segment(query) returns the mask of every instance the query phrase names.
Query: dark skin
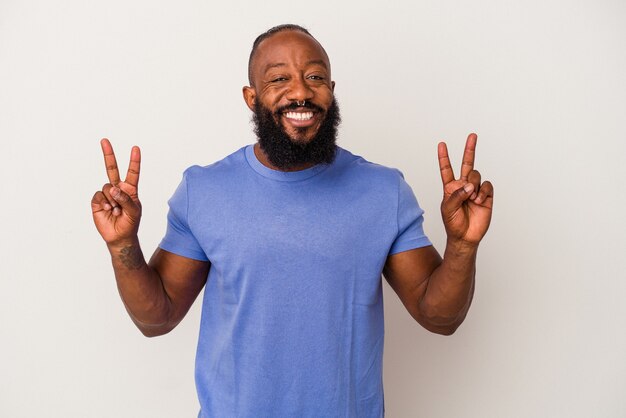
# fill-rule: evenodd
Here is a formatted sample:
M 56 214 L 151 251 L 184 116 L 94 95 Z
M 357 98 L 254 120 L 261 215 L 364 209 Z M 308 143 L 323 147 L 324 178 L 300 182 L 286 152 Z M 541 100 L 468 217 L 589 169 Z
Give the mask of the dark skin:
M 454 176 L 445 143 L 438 144 L 438 153 L 443 189 L 442 216 L 447 235 L 447 243 L 443 259 L 432 245 L 388 256 L 383 274 L 413 318 L 429 331 L 445 335 L 451 335 L 466 317 L 473 296 L 476 256 L 479 243 L 489 227 L 493 201 L 493 188 L 490 182 L 481 182 L 481 174 L 473 168 L 477 136 L 471 133 L 467 139 L 459 179 Z M 121 180 L 112 146 L 106 138 L 101 143 L 109 182 L 92 197 L 93 219 L 110 252 L 120 295 L 133 321 L 145 336 L 163 335 L 173 329 L 183 318 L 205 284 L 211 263 L 186 258 L 158 248 L 148 263 L 144 259 L 137 236 L 141 212 L 138 190 L 141 155 L 138 147 L 133 147 L 126 179 Z M 308 141 L 314 137 L 332 101 L 335 83 L 331 79 L 330 65 L 327 55 L 319 43 L 308 35 L 295 31 L 284 31 L 272 35 L 260 44 L 252 62 L 252 85 L 243 88 L 243 97 L 251 111 L 257 100 L 272 111 L 293 102 L 309 101 L 324 110 L 318 113 L 302 107 L 276 118 L 294 141 Z M 257 143 L 254 153 L 265 166 L 275 169 Z M 300 170 L 311 166 L 306 164 L 293 170 Z
M 244 100 L 252 112 L 258 99 L 265 107 L 273 111 L 295 102 L 305 102 L 313 103 L 326 111 L 332 102 L 335 83 L 331 80 L 330 63 L 327 55 L 319 43 L 306 34 L 295 31 L 284 31 L 276 34 L 259 45 L 251 66 L 252 86 L 243 87 Z M 300 108 L 293 112 L 306 116 L 312 115 L 310 119 L 301 120 L 286 112 L 277 120 L 291 137 L 299 141 L 309 141 L 314 137 L 325 116 L 325 112 L 312 112 L 308 109 Z M 255 155 L 265 165 L 277 171 L 257 144 L 255 148 Z M 307 164 L 291 169 L 295 171 L 310 168 L 312 164 Z
M 131 318 L 144 335 L 149 336 L 161 335 L 170 331 L 183 319 L 205 283 L 209 268 L 209 263 L 183 257 L 160 249 L 156 250 L 148 264 L 145 260 L 139 245 L 137 234 L 141 213 L 141 204 L 138 198 L 138 185 L 141 157 L 139 147 L 133 147 L 127 174 L 125 180 L 121 182 L 115 155 L 108 139 L 102 139 L 101 144 L 109 181 L 100 191 L 95 193 L 91 203 L 94 222 L 98 231 L 105 241 L 110 252 L 120 295 Z

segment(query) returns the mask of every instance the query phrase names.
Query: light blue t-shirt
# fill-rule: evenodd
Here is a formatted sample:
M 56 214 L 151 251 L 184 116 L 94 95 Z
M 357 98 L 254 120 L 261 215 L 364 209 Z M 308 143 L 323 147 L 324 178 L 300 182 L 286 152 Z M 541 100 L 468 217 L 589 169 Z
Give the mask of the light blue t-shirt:
M 295 172 L 282 172 L 269 169 L 257 161 L 251 144 L 207 167 L 193 166 L 186 170 L 182 181 L 170 201 L 167 233 L 160 245 L 162 249 L 190 258 L 210 261 L 211 266 L 203 300 L 202 316 L 196 361 L 196 382 L 202 417 L 220 418 L 239 417 L 359 417 L 383 417 L 382 361 L 384 329 L 381 273 L 388 255 L 431 244 L 422 229 L 423 214 L 412 192 L 399 171 L 371 163 L 340 148 L 333 163 Z

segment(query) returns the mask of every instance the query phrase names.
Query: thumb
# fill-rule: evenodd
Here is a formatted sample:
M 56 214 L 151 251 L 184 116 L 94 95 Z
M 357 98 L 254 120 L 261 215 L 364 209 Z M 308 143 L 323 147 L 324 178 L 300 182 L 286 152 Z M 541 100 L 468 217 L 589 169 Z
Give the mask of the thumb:
M 450 195 L 448 199 L 444 200 L 442 206 L 442 210 L 444 214 L 451 214 L 457 211 L 462 205 L 472 194 L 474 190 L 474 185 L 468 182 L 462 187 L 458 189 Z
M 137 203 L 133 201 L 128 194 L 123 191 L 118 187 L 114 186 L 110 190 L 111 197 L 121 206 L 122 210 L 128 214 L 131 218 L 136 219 L 138 218 L 140 213 L 140 209 Z

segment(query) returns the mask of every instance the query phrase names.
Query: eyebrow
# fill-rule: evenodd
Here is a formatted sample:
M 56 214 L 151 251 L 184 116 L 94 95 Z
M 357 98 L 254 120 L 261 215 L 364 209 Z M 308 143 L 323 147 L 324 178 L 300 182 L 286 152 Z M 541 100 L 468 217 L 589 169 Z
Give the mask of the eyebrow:
M 284 63 L 276 63 L 274 64 L 268 64 L 265 68 L 264 73 L 266 73 L 271 69 L 286 66 L 286 64 Z
M 276 63 L 272 64 L 268 64 L 265 68 L 264 73 L 266 73 L 271 69 L 281 67 L 283 67 L 287 65 L 286 63 Z M 311 60 L 306 63 L 307 66 L 312 65 L 316 65 L 314 64 L 320 65 L 327 69 L 327 67 L 326 63 L 322 60 Z
M 310 65 L 317 64 L 322 66 L 326 69 L 327 69 L 327 65 L 326 65 L 325 61 L 321 60 L 313 60 L 309 61 L 305 64 Z

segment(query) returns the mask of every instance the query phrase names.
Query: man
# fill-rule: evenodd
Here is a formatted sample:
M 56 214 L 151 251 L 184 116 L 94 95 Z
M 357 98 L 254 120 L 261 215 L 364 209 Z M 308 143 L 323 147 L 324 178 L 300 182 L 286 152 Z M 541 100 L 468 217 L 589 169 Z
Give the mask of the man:
M 137 194 L 140 165 L 140 148 L 133 147 L 126 180 L 120 181 L 114 153 L 108 139 L 101 140 L 109 181 L 91 200 L 95 225 L 109 247 L 119 291 L 132 320 L 147 337 L 167 333 L 180 322 L 206 283 L 196 365 L 196 380 L 202 417 L 377 417 L 384 416 L 382 378 L 383 322 L 381 272 L 415 320 L 432 332 L 450 335 L 466 317 L 472 299 L 477 246 L 489 227 L 494 190 L 473 168 L 476 134 L 468 136 L 460 178 L 455 179 L 444 143 L 438 149 L 444 193 L 441 209 L 448 238 L 443 260 L 422 232 L 422 213 L 412 192 L 398 171 L 372 164 L 334 145 L 339 118 L 329 60 L 324 48 L 304 29 L 293 24 L 270 29 L 255 41 L 249 63 L 249 86 L 243 88 L 244 101 L 252 111 L 259 143 L 244 148 L 211 166 L 189 168 L 171 200 L 167 233 L 148 264 L 144 260 L 137 238 L 141 207 Z

